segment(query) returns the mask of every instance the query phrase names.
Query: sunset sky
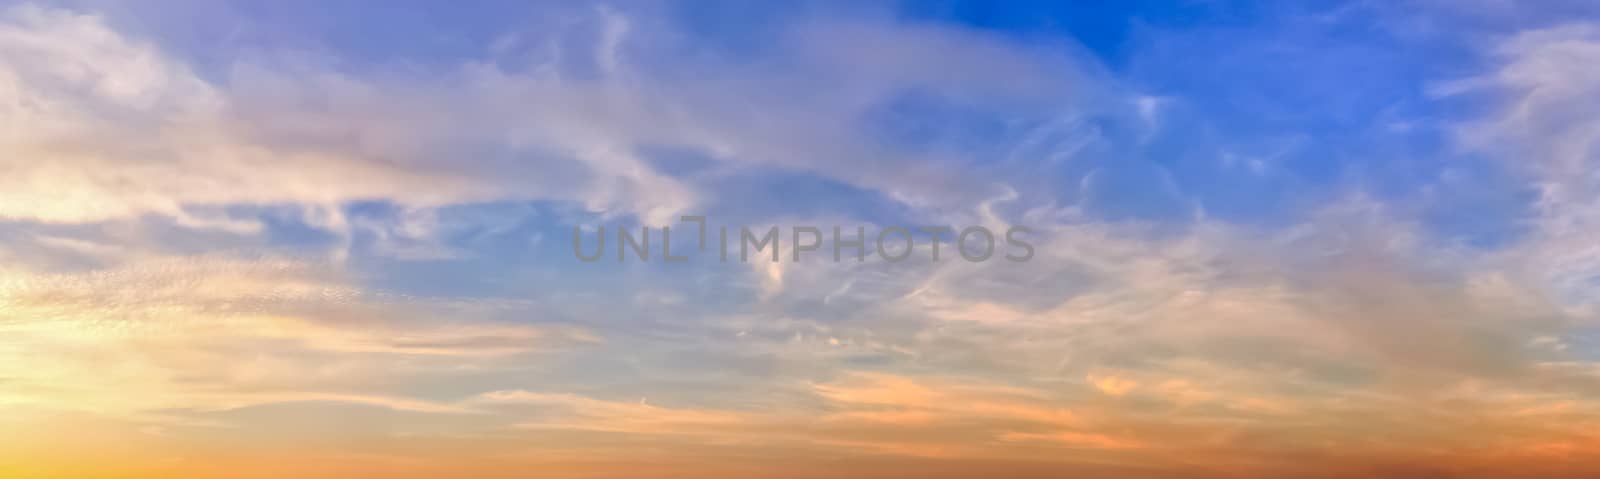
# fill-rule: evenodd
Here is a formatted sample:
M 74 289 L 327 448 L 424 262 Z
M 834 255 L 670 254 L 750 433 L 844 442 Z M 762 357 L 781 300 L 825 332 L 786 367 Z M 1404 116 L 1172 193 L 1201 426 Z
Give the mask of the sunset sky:
M 632 1 L 0 1 L 0 477 L 9 478 L 1165 478 L 1600 478 L 1600 3 L 1572 0 L 868 2 Z M 832 261 L 827 249 L 791 262 L 788 233 L 796 224 L 874 232 L 892 226 L 1027 227 L 1033 258 L 967 262 L 920 233 L 909 260 Z M 673 227 L 673 249 L 695 246 L 689 214 L 717 227 L 781 228 L 784 260 L 579 261 L 572 235 Z

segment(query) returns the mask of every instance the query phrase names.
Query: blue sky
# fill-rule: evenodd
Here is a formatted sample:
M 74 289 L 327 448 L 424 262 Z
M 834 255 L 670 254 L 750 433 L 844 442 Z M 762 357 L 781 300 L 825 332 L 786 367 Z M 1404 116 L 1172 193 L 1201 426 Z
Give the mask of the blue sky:
M 0 347 L 0 427 L 95 431 L 105 444 L 62 433 L 0 443 L 0 471 L 27 477 L 235 477 L 238 472 L 426 477 L 538 467 L 612 478 L 646 466 L 689 477 L 772 473 L 771 464 L 838 464 L 837 472 L 804 477 L 880 477 L 888 471 L 1151 477 L 1364 477 L 1379 473 L 1476 478 L 1521 471 L 1551 477 L 1593 471 L 1600 388 L 1595 319 L 1599 218 L 1600 8 L 1583 2 L 1417 1 L 1395 2 L 547 2 L 164 2 L 0 2 L 0 263 Z M 1028 226 L 1038 254 L 1028 262 L 909 261 L 581 262 L 572 256 L 573 228 L 675 228 L 681 215 L 704 215 L 715 226 Z M 124 451 L 100 470 L 68 459 L 109 443 Z

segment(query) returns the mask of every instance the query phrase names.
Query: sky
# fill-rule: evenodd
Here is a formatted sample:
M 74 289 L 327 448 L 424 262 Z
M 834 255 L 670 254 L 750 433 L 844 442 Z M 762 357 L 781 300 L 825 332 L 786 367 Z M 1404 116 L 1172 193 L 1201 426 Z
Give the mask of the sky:
M 1594 477 L 1600 467 L 1600 5 L 1579 1 L 1425 0 L 1284 2 L 1174 1 L 677 2 L 77 1 L 0 3 L 0 476 L 25 478 L 480 477 L 906 478 L 943 477 L 1439 478 Z M 971 261 L 951 250 L 954 234 L 915 233 L 908 260 L 829 258 L 834 240 L 794 261 L 797 225 L 871 234 L 893 227 L 1024 228 L 1031 256 Z M 720 261 L 702 250 L 683 261 L 578 258 L 602 233 L 673 230 L 672 252 L 696 244 L 685 216 L 702 216 L 710 231 L 779 228 L 783 258 Z

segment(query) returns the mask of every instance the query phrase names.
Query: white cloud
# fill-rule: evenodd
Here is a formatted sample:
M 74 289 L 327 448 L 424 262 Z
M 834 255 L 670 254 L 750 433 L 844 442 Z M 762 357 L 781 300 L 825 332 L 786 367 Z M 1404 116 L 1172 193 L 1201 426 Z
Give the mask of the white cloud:
M 637 150 L 644 145 L 672 145 L 707 152 L 728 168 L 763 164 L 873 189 L 910 204 L 970 209 L 1000 178 L 972 178 L 942 169 L 913 167 L 930 152 L 901 151 L 863 131 L 862 115 L 907 91 L 931 91 L 951 101 L 1051 114 L 1090 103 L 1100 86 L 1085 63 L 955 29 L 864 23 L 800 23 L 781 39 L 794 60 L 755 68 L 713 58 L 633 64 L 635 55 L 671 52 L 672 31 L 640 29 L 622 12 L 603 8 L 596 15 L 601 39 L 593 54 L 608 74 L 596 78 L 502 67 L 515 59 L 463 63 L 430 70 L 345 73 L 293 52 L 240 57 L 210 81 L 150 42 L 120 34 L 98 16 L 27 6 L 7 8 L 0 23 L 0 50 L 9 59 L 0 69 L 0 113 L 11 126 L 0 140 L 12 154 L 3 161 L 11 174 L 0 181 L 0 217 L 53 222 L 101 221 L 152 213 L 189 219 L 191 207 L 236 204 L 297 204 L 331 209 L 352 200 L 389 200 L 421 208 L 500 199 L 548 199 L 577 202 L 595 211 L 638 215 L 650 224 L 664 224 L 716 195 L 658 171 Z M 526 43 L 559 42 L 559 28 L 525 33 Z

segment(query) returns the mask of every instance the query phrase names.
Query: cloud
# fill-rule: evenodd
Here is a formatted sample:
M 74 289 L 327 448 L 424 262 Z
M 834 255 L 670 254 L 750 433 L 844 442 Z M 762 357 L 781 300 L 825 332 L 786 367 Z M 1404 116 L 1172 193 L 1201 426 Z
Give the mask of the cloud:
M 1263 39 L 1231 30 L 1167 36 L 1158 28 L 1128 42 L 1128 64 L 1109 69 L 1076 47 L 944 23 L 886 16 L 801 14 L 765 25 L 759 42 L 644 8 L 563 9 L 457 57 L 392 59 L 274 45 L 227 50 L 221 65 L 125 28 L 109 14 L 16 5 L 0 12 L 0 146 L 0 260 L 0 422 L 61 425 L 82 419 L 108 431 L 160 427 L 159 451 L 188 451 L 219 426 L 271 446 L 350 427 L 315 458 L 356 471 L 451 470 L 441 464 L 542 464 L 637 475 L 637 464 L 767 474 L 775 463 L 860 465 L 862 473 L 1084 472 L 1084 476 L 1349 477 L 1563 472 L 1589 467 L 1600 380 L 1592 353 L 1594 238 L 1595 29 L 1582 23 L 1511 34 L 1501 39 L 1480 73 L 1436 82 L 1431 95 L 1388 104 L 1366 81 L 1426 90 L 1395 71 L 1407 34 L 1315 56 L 1351 18 L 1385 11 L 1369 6 L 1285 21 Z M 1030 226 L 1037 256 L 1021 264 L 947 261 L 577 267 L 532 252 L 580 220 L 637 228 L 706 209 L 752 224 Z M 1427 220 L 1467 178 L 1494 176 L 1493 161 L 1538 192 L 1527 233 L 1469 246 Z M 1431 108 L 1482 95 L 1492 107 L 1465 121 Z M 1192 85 L 1133 81 L 1151 74 L 1184 81 L 1186 61 L 1215 72 Z M 1450 152 L 1407 146 L 1443 129 L 1454 133 Z M 1297 81 L 1298 68 L 1371 75 Z M 1291 204 L 1284 211 L 1242 219 L 1267 203 Z M 218 443 L 252 453 L 260 444 Z
M 977 108 L 975 115 L 998 115 L 992 108 L 1037 105 L 1034 115 L 1053 115 L 1086 103 L 1100 86 L 1081 63 L 957 29 L 844 22 L 798 22 L 784 29 L 779 44 L 793 60 L 751 69 L 730 60 L 689 58 L 678 64 L 647 62 L 641 55 L 669 52 L 673 31 L 631 25 L 628 12 L 601 8 L 573 29 L 595 24 L 604 40 L 594 47 L 601 74 L 589 78 L 537 57 L 462 62 L 431 71 L 345 73 L 303 55 L 255 55 L 236 59 L 216 78 L 202 77 L 190 65 L 146 40 L 118 33 L 97 15 L 23 5 L 6 9 L 0 46 L 10 59 L 3 75 L 13 128 L 4 140 L 11 156 L 2 217 L 53 222 L 100 221 L 151 213 L 186 218 L 202 206 L 298 204 L 331 209 L 358 200 L 385 200 L 420 207 L 515 199 L 573 201 L 592 211 L 636 215 L 651 224 L 667 224 L 689 208 L 716 199 L 714 194 L 654 167 L 641 148 L 660 144 L 704 153 L 723 168 L 773 167 L 803 175 L 817 175 L 881 192 L 904 203 L 957 208 L 1008 178 L 973 179 L 913 165 L 932 154 L 953 163 L 984 152 L 933 152 L 902 148 L 870 136 L 870 116 L 907 94 L 927 92 L 931 102 Z M 512 43 L 560 42 L 560 28 L 513 37 Z M 872 51 L 850 48 L 857 40 L 880 46 Z
M 12 340 L 0 349 L 0 374 L 10 386 L 2 402 L 36 408 L 104 414 L 141 414 L 174 409 L 216 410 L 287 401 L 329 401 L 368 404 L 414 411 L 455 410 L 393 391 L 373 374 L 423 377 L 453 367 L 485 368 L 512 367 L 512 359 L 571 345 L 593 344 L 599 339 L 578 328 L 497 322 L 487 312 L 525 306 L 380 296 L 360 291 L 339 274 L 317 265 L 287 261 L 241 261 L 212 258 L 179 258 L 133 262 L 114 269 L 77 273 L 40 274 L 11 269 L 0 274 L 0 328 Z M 53 358 L 46 364 L 33 360 L 42 357 Z
M 1122 396 L 1137 387 L 1137 383 L 1113 376 L 1101 376 L 1091 375 L 1086 378 L 1095 388 L 1108 395 L 1113 396 Z
M 1493 52 L 1495 63 L 1490 73 L 1467 80 L 1477 91 L 1502 98 L 1499 108 L 1484 117 L 1458 125 L 1457 140 L 1467 150 L 1492 153 L 1522 171 L 1538 194 L 1532 224 L 1535 232 L 1514 252 L 1516 260 L 1530 279 L 1546 285 L 1572 305 L 1591 305 L 1595 299 L 1587 292 L 1589 280 L 1597 271 L 1596 252 L 1588 239 L 1600 223 L 1592 212 L 1600 196 L 1600 178 L 1595 178 L 1595 147 L 1600 141 L 1595 132 L 1600 120 L 1589 107 L 1600 100 L 1589 59 L 1600 57 L 1600 36 L 1592 23 L 1574 23 L 1520 32 L 1505 38 Z

